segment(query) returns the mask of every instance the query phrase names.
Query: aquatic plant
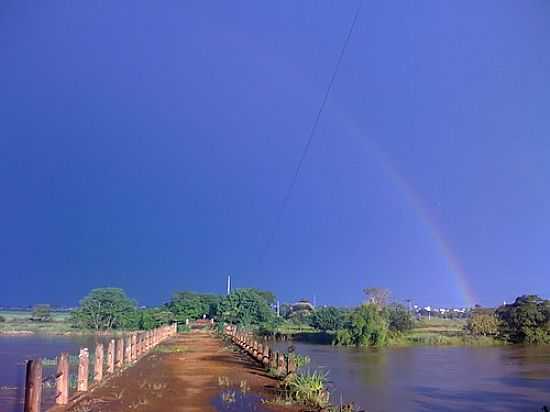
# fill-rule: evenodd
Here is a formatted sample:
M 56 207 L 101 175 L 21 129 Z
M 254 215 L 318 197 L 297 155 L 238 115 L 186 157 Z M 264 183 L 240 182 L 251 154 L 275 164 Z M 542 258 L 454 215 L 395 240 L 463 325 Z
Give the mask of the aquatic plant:
M 311 358 L 306 355 L 301 355 L 297 353 L 289 353 L 288 356 L 293 359 L 294 359 L 296 367 L 299 369 L 305 366 L 311 362 Z
M 228 403 L 232 403 L 236 402 L 236 395 L 235 391 L 233 391 L 229 390 L 231 391 L 226 391 L 222 393 L 221 397 L 222 397 L 223 402 Z
M 295 401 L 308 406 L 322 408 L 328 406 L 330 394 L 326 388 L 326 375 L 317 371 L 310 372 L 294 375 L 291 378 L 286 384 L 289 396 Z
M 250 387 L 247 382 L 246 380 L 241 380 L 240 385 L 240 390 L 243 395 L 249 392 L 250 391 Z
M 224 376 L 218 376 L 218 386 L 223 386 L 228 387 L 232 384 L 231 383 L 228 377 Z

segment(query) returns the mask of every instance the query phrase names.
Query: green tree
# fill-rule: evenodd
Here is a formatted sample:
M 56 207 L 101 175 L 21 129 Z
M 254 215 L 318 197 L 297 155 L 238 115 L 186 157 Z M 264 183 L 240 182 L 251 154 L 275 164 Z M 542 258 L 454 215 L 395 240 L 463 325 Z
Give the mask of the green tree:
M 137 327 L 138 314 L 135 302 L 127 297 L 124 291 L 118 288 L 101 288 L 94 289 L 84 298 L 80 302 L 80 307 L 71 313 L 71 318 L 75 326 L 83 328 L 93 329 L 97 331 L 102 330 L 108 330 L 122 328 L 133 328 Z
M 33 321 L 44 322 L 48 322 L 52 320 L 51 309 L 50 305 L 48 304 L 38 304 L 33 306 L 32 310 L 31 319 Z
M 383 314 L 378 305 L 374 304 L 364 304 L 352 312 L 350 318 L 345 327 L 337 332 L 335 343 L 343 345 L 372 346 L 380 346 L 386 343 L 388 332 L 388 322 L 386 318 Z
M 269 306 L 271 306 L 275 305 L 277 300 L 275 295 L 272 292 L 268 291 L 261 290 L 253 288 L 250 289 L 253 291 L 263 298 Z
M 185 322 L 186 319 L 194 320 L 199 319 L 206 315 L 211 318 L 215 317 L 215 316 L 218 311 L 218 306 L 222 298 L 218 295 L 208 294 L 200 294 L 188 291 L 184 291 L 175 293 L 171 301 L 166 305 L 168 310 L 173 313 L 178 322 Z
M 312 319 L 312 315 L 315 309 L 313 305 L 306 299 L 302 299 L 295 303 L 290 306 L 290 311 L 287 315 L 287 319 L 293 323 L 299 325 L 304 325 L 311 326 Z
M 335 331 L 344 327 L 345 311 L 334 307 L 323 307 L 317 309 L 312 313 L 311 318 L 311 325 L 316 328 L 323 331 Z
M 156 328 L 160 326 L 165 325 L 172 323 L 175 317 L 173 313 L 167 310 L 160 308 L 147 308 L 139 311 L 139 324 L 138 326 L 140 330 L 148 330 Z
M 389 301 L 391 295 L 389 290 L 384 288 L 376 288 L 370 287 L 372 288 L 367 288 L 363 290 L 366 296 L 366 304 L 373 304 L 383 308 Z
M 237 289 L 223 299 L 220 303 L 218 310 L 218 315 L 221 321 L 245 326 L 262 324 L 272 322 L 275 317 L 273 311 L 269 306 L 264 298 L 257 293 L 254 289 L 248 289 Z
M 535 295 L 525 295 L 520 297 L 512 304 L 502 306 L 497 309 L 496 315 L 500 321 L 500 331 L 503 336 L 513 342 L 538 343 L 550 343 L 550 301 L 541 298 Z
M 385 308 L 384 312 L 388 320 L 389 328 L 392 332 L 405 332 L 413 329 L 414 325 L 414 320 L 411 314 L 407 309 L 407 308 L 400 304 L 391 304 Z
M 475 310 L 468 319 L 465 327 L 466 331 L 472 335 L 477 336 L 496 336 L 499 331 L 499 320 L 495 315 L 494 311 L 486 312 L 488 311 L 481 311 Z
M 6 320 L 6 318 L 4 316 L 0 315 L 0 323 L 7 321 Z

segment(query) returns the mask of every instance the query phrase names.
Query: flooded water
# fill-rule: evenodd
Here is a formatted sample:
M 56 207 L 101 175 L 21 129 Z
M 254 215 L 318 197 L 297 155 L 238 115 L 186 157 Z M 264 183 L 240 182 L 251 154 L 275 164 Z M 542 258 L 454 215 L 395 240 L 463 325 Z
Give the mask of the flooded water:
M 73 355 L 77 355 L 81 347 L 88 347 L 91 351 L 95 351 L 96 337 L 34 336 L 6 336 L 0 335 L 0 412 L 21 412 L 22 408 L 24 395 L 25 361 L 34 358 L 47 358 L 52 359 L 62 352 L 67 352 Z M 53 388 L 45 387 L 43 395 L 44 399 L 43 406 L 53 404 Z M 43 373 L 45 377 L 55 372 L 55 366 L 44 367 Z
M 365 350 L 311 344 L 295 343 L 296 351 L 311 358 L 311 364 L 305 367 L 312 370 L 316 368 L 327 371 L 331 384 L 332 400 L 338 403 L 341 395 L 344 402 L 354 401 L 356 405 L 370 412 L 395 411 L 447 411 L 451 412 L 466 411 L 540 411 L 544 405 L 550 405 L 550 347 L 487 347 L 483 348 L 465 347 L 417 347 Z M 279 344 L 279 349 L 289 346 Z
M 251 393 L 242 393 L 239 388 L 230 388 L 220 393 L 213 401 L 213 405 L 216 411 L 221 412 L 270 412 L 270 410 L 263 406 L 261 397 Z

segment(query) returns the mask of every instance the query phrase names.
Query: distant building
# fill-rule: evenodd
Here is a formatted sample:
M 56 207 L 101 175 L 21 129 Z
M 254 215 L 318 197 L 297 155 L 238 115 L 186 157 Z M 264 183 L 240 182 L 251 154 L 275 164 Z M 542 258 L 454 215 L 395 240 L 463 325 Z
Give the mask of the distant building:
M 314 305 L 306 299 L 303 299 L 291 305 L 291 312 L 304 311 L 314 311 L 315 309 Z
M 287 314 L 288 319 L 294 320 L 300 322 L 304 322 L 315 309 L 314 305 L 306 299 L 302 299 L 295 303 L 290 305 L 288 316 Z

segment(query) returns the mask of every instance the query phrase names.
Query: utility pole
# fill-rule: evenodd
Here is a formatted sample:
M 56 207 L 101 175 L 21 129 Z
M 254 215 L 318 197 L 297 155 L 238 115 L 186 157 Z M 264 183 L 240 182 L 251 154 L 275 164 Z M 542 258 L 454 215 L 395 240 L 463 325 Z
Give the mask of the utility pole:
M 231 291 L 231 277 L 228 273 L 227 280 L 227 295 L 230 295 Z
M 280 304 L 279 300 L 277 300 L 276 305 L 276 309 L 277 317 L 280 317 Z

